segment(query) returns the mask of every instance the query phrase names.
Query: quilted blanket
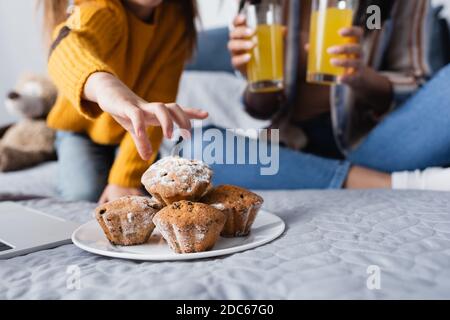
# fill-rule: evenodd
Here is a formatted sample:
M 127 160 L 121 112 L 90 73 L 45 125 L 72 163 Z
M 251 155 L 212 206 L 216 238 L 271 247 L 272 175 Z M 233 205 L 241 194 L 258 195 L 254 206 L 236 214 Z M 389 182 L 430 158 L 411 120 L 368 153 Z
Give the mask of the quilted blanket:
M 72 245 L 68 245 L 0 262 L 0 299 L 108 299 L 112 298 L 129 299 L 364 299 L 409 299 L 450 298 L 450 198 L 448 193 L 373 191 L 312 191 L 288 192 L 261 192 L 265 199 L 265 208 L 279 215 L 287 223 L 287 230 L 279 239 L 259 248 L 219 258 L 186 262 L 138 262 L 106 258 L 85 252 Z M 50 199 L 21 202 L 26 206 L 43 210 L 51 214 L 81 223 L 92 220 L 93 203 L 66 203 Z M 79 286 L 70 286 L 74 270 L 78 270 Z

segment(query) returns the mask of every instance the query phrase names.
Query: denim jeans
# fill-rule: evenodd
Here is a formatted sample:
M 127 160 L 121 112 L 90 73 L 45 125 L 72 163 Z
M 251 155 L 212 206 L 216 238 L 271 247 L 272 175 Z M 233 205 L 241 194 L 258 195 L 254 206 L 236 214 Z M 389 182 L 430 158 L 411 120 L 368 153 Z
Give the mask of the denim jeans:
M 107 183 L 108 175 L 115 158 L 117 146 L 107 146 L 96 144 L 86 135 L 68 132 L 58 131 L 56 138 L 56 147 L 58 158 L 58 190 L 62 198 L 69 201 L 86 201 L 97 202 Z
M 376 127 L 359 147 L 345 157 L 339 155 L 333 142 L 329 118 L 311 122 L 304 127 L 312 141 L 307 153 L 279 147 L 279 172 L 274 175 L 261 175 L 262 164 L 212 164 L 215 184 L 233 184 L 256 190 L 273 189 L 334 189 L 342 187 L 347 177 L 349 168 L 353 165 L 358 165 L 389 173 L 396 171 L 422 169 L 434 166 L 450 166 L 450 66 L 447 66 L 432 80 L 402 106 L 390 114 Z M 107 183 L 107 179 L 116 154 L 117 146 L 106 146 L 95 144 L 85 135 L 67 132 L 58 132 L 56 144 L 59 162 L 58 177 L 58 186 L 62 197 L 68 200 L 97 201 Z M 243 139 L 248 145 L 251 139 L 240 137 L 234 137 L 238 140 Z M 235 155 L 239 144 L 235 143 Z M 205 148 L 206 144 L 199 147 Z M 184 150 L 190 149 L 185 146 Z
M 389 173 L 396 171 L 423 169 L 434 166 L 450 166 L 450 65 L 445 68 L 404 104 L 387 116 L 354 151 L 344 157 L 328 158 L 310 153 L 300 152 L 280 147 L 279 152 L 279 172 L 274 175 L 261 175 L 261 164 L 212 164 L 215 184 L 233 184 L 256 190 L 275 189 L 334 189 L 342 187 L 347 177 L 349 169 L 353 164 Z M 183 148 L 184 156 L 193 156 L 185 153 L 194 152 L 197 145 L 186 143 Z M 232 138 L 249 145 L 251 139 L 237 136 Z M 330 135 L 330 129 L 324 129 L 321 133 Z M 336 147 L 331 144 L 327 144 L 331 151 Z M 235 143 L 234 151 L 236 155 L 238 143 Z M 203 143 L 202 148 L 207 147 L 209 143 Z M 315 136 L 321 137 L 316 131 Z M 226 153 L 225 146 L 222 152 Z M 220 129 L 223 134 L 225 129 Z
M 348 155 L 348 159 L 352 164 L 359 165 L 381 171 L 388 172 L 421 169 L 434 166 L 445 167 L 450 165 L 450 64 L 442 70 L 410 99 L 391 114 L 373 130 L 364 142 L 355 151 Z

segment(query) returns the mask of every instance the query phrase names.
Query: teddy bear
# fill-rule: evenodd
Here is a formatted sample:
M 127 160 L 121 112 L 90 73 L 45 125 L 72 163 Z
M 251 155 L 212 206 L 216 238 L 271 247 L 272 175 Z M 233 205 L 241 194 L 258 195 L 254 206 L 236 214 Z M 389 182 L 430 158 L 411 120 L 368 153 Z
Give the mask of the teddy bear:
M 0 171 L 4 172 L 20 170 L 26 168 L 36 165 L 42 162 L 52 160 L 56 158 L 56 154 L 54 145 L 55 137 L 55 131 L 49 128 L 46 124 L 46 118 L 57 98 L 57 89 L 47 77 L 33 74 L 29 74 L 21 77 L 15 89 L 7 94 L 5 102 L 5 107 L 10 114 L 14 115 L 20 119 L 17 123 L 4 130 L 2 137 L 0 139 Z

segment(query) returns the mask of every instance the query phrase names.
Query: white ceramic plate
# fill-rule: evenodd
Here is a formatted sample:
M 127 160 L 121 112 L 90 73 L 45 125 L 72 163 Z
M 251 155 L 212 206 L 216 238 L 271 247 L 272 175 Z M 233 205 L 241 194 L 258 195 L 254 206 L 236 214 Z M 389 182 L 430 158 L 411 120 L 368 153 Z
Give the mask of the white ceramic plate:
M 261 210 L 258 214 L 252 228 L 250 235 L 246 237 L 228 238 L 220 238 L 213 249 L 210 251 L 197 253 L 183 254 L 174 253 L 165 242 L 157 230 L 154 231 L 148 243 L 144 245 L 132 246 L 115 246 L 110 243 L 105 236 L 97 221 L 93 220 L 83 225 L 73 232 L 72 239 L 73 243 L 80 248 L 92 253 L 105 256 L 124 259 L 155 261 L 187 260 L 196 259 L 207 258 L 231 254 L 258 247 L 267 243 L 279 237 L 285 229 L 285 224 L 279 217 L 271 213 Z

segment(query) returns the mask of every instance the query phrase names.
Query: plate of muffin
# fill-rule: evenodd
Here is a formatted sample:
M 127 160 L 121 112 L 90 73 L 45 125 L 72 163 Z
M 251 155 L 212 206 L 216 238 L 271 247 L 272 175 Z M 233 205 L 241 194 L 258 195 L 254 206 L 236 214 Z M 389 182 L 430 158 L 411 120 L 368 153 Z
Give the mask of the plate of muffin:
M 166 157 L 153 164 L 142 176 L 142 182 L 151 197 L 139 196 L 127 196 L 100 206 L 95 209 L 95 219 L 79 227 L 72 235 L 72 242 L 80 248 L 89 252 L 110 257 L 138 260 L 161 261 L 199 259 L 232 254 L 261 246 L 277 238 L 284 232 L 285 224 L 279 217 L 261 209 L 263 198 L 253 192 L 237 186 L 223 185 L 213 187 L 211 181 L 213 173 L 209 166 L 199 160 L 191 160 L 179 157 Z

